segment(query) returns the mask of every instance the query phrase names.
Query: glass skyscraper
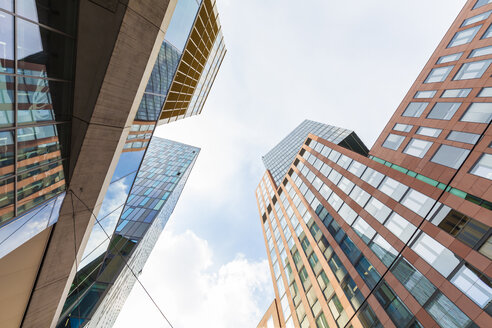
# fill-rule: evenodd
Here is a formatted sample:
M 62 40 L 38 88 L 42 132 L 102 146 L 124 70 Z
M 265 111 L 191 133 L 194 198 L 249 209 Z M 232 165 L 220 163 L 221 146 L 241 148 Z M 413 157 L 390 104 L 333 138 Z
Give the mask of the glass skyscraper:
M 178 167 L 184 157 L 176 143 L 151 140 L 156 126 L 190 116 L 200 114 L 226 52 L 215 0 L 180 0 L 169 3 L 156 0 L 102 1 L 73 0 L 61 1 L 0 1 L 0 243 L 1 304 L 0 314 L 2 327 L 40 327 L 67 324 L 77 326 L 91 323 L 111 325 L 133 282 L 128 270 L 111 262 L 109 258 L 118 258 L 119 242 L 128 241 L 122 248 L 133 255 L 125 260 L 139 272 L 171 211 L 189 172 L 181 170 L 180 175 L 154 186 L 151 194 L 138 194 L 144 168 L 161 155 Z M 88 285 L 79 285 L 81 275 L 101 280 L 84 280 Z M 100 268 L 105 264 L 114 269 L 111 274 Z M 123 287 L 116 293 L 113 284 Z M 96 268 L 102 270 L 100 275 L 94 275 Z M 125 211 L 136 208 L 132 215 Z M 182 145 L 184 152 L 192 148 Z M 78 317 L 71 312 L 76 307 Z
M 100 245 L 107 241 L 110 243 L 106 250 L 98 251 L 98 247 L 86 249 L 82 263 L 86 263 L 79 271 L 74 280 L 58 327 L 111 327 L 136 281 L 135 275 L 140 274 L 148 257 L 171 214 L 177 202 L 195 162 L 199 152 L 198 148 L 167 140 L 154 137 L 151 142 L 123 208 L 110 237 L 93 234 L 96 240 L 91 244 Z
M 276 185 L 279 185 L 281 181 L 287 172 L 295 157 L 299 149 L 304 142 L 308 135 L 310 133 L 322 136 L 326 139 L 363 154 L 367 154 L 368 150 L 353 131 L 313 121 L 309 120 L 305 120 L 298 126 L 262 158 L 265 166 L 273 176 Z
M 278 311 L 268 311 L 282 327 L 440 327 L 444 328 L 489 327 L 492 320 L 492 213 L 492 166 L 489 159 L 492 155 L 492 135 L 490 125 L 492 117 L 491 68 L 492 26 L 492 1 L 470 0 L 466 4 L 367 156 L 350 150 L 316 133 L 311 133 L 297 149 L 295 157 L 278 184 L 268 170 L 260 182 L 256 194 L 275 292 Z

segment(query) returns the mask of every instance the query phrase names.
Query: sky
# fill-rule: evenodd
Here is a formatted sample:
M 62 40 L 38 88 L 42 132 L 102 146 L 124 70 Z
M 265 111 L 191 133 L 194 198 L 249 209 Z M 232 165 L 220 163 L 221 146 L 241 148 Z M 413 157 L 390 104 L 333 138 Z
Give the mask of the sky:
M 302 2 L 291 0 L 216 0 L 227 49 L 227 53 L 201 115 L 158 127 L 155 135 L 199 147 L 201 151 L 176 208 L 140 276 L 141 281 L 175 328 L 200 327 L 227 328 L 246 328 L 255 327 L 274 298 L 273 289 L 255 196 L 255 189 L 265 171 L 261 157 L 306 118 L 354 130 L 366 145 L 370 148 L 401 101 L 464 4 L 464 0 L 367 0 L 345 1 L 311 0 Z M 133 289 L 116 322 L 115 327 L 169 327 L 138 283 Z

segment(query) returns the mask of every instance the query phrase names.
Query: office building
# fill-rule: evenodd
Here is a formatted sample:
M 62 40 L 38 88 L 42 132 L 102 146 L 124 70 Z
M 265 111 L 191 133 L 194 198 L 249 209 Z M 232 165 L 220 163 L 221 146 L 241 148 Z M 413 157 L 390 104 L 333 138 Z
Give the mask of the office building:
M 492 115 L 491 73 L 492 50 L 492 2 L 480 0 L 469 0 L 466 4 L 366 157 L 312 133 L 308 135 L 279 185 L 268 170 L 262 178 L 256 193 L 272 276 L 282 327 L 490 327 L 492 311 L 492 244 L 491 239 L 492 181 L 492 133 L 490 126 Z
M 279 185 L 289 168 L 309 133 L 315 134 L 342 146 L 360 153 L 367 156 L 368 150 L 365 146 L 354 132 L 350 130 L 308 120 L 305 120 L 298 126 L 262 158 L 265 166 L 270 173 L 274 178 L 276 185 Z
M 177 202 L 195 162 L 199 152 L 198 148 L 163 139 L 154 137 L 151 142 L 123 208 L 115 229 L 109 243 L 109 247 L 101 254 L 81 268 L 75 277 L 59 322 L 58 327 L 111 327 L 136 281 L 136 275 L 140 274 L 148 257 L 171 214 Z M 95 250 L 86 250 L 86 254 L 92 254 Z
M 53 327 L 57 325 L 74 278 L 84 256 L 85 247 L 91 241 L 100 211 L 106 211 L 112 192 L 121 182 L 132 186 L 156 126 L 200 113 L 226 52 L 215 3 L 211 0 L 146 0 L 130 1 L 69 0 L 65 1 L 0 1 L 0 83 L 2 102 L 0 106 L 0 166 L 0 291 L 2 327 Z M 117 220 L 112 216 L 104 230 L 113 234 Z M 132 166 L 134 170 L 118 178 L 119 171 Z M 97 249 L 104 254 L 109 241 Z

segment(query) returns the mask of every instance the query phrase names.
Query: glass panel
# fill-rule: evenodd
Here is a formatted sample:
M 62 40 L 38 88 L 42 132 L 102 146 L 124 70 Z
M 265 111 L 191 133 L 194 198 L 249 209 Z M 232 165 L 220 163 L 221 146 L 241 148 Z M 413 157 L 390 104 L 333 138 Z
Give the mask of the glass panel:
M 428 76 L 424 82 L 425 83 L 430 83 L 441 82 L 445 80 L 453 68 L 455 66 L 447 66 L 445 67 L 435 68 L 431 70 L 431 71 Z
M 0 72 L 8 73 L 12 73 L 14 69 L 14 17 L 4 12 L 0 12 Z
M 432 137 L 438 137 L 442 131 L 441 129 L 438 129 L 426 127 L 421 127 L 417 130 L 416 134 Z
M 459 71 L 458 72 L 453 79 L 454 80 L 463 80 L 481 78 L 484 73 L 488 68 L 492 60 L 483 60 L 481 61 L 471 62 L 463 64 Z
M 75 31 L 75 24 L 76 20 L 72 19 L 75 10 L 78 3 L 78 1 L 74 0 L 50 1 L 42 0 L 22 0 L 17 2 L 16 13 L 31 20 L 49 26 L 53 28 L 73 35 Z
M 471 266 L 463 265 L 453 278 L 452 277 L 451 282 L 471 299 L 479 306 L 482 308 L 486 307 L 492 299 L 492 292 L 491 283 L 490 279 Z
M 55 125 L 46 125 L 48 126 L 31 127 L 18 129 L 18 160 L 17 164 L 20 171 L 30 169 L 40 165 L 59 160 L 61 159 L 60 146 Z
M 468 89 L 451 89 L 445 90 L 441 96 L 441 98 L 464 98 L 468 96 L 472 89 L 470 88 L 466 88 Z
M 459 52 L 461 53 L 457 53 L 444 56 L 441 57 L 437 60 L 436 64 L 441 64 L 450 62 L 455 61 L 457 61 L 462 56 L 463 52 Z
M 13 217 L 14 213 L 14 178 L 7 178 L 9 179 L 0 180 L 0 225 L 9 219 Z
M 480 158 L 475 164 L 470 171 L 470 173 L 479 176 L 492 180 L 492 154 L 483 154 Z
M 458 169 L 464 161 L 469 153 L 470 150 L 452 146 L 446 145 L 441 145 L 432 158 L 431 161 L 435 163 L 439 164 L 456 169 Z
M 472 103 L 468 108 L 465 113 L 460 120 L 461 121 L 469 122 L 484 123 L 489 123 L 492 118 L 492 103 Z
M 407 117 L 420 117 L 420 116 L 423 112 L 429 103 L 427 102 L 411 102 L 407 107 L 402 115 L 402 116 Z
M 411 125 L 396 123 L 393 129 L 397 131 L 405 132 L 409 132 L 413 127 L 413 125 Z
M 403 152 L 407 154 L 421 158 L 424 157 L 424 156 L 433 143 L 432 142 L 419 139 L 412 138 Z
M 401 216 L 394 211 L 392 214 L 384 225 L 390 231 L 396 236 L 403 242 L 406 243 L 410 238 L 417 228 L 411 223 Z
M 414 98 L 433 98 L 435 95 L 437 91 L 435 90 L 432 90 L 428 91 L 419 91 L 415 94 Z
M 72 65 L 68 65 L 60 58 L 72 58 L 73 54 L 74 40 L 60 34 L 47 30 L 36 25 L 21 19 L 17 19 L 17 45 L 18 67 L 18 73 L 26 75 L 57 78 L 68 80 L 72 79 Z
M 0 134 L 0 179 L 7 176 L 13 174 L 14 170 L 14 140 L 13 142 L 14 135 L 12 131 L 2 131 Z
M 428 312 L 437 322 L 441 327 L 452 328 L 460 328 L 467 327 L 471 322 L 471 320 L 445 296 L 439 292 L 437 296 L 425 307 Z
M 373 251 L 383 263 L 385 266 L 389 267 L 398 254 L 395 248 L 390 245 L 382 236 L 378 234 L 369 245 Z
M 478 97 L 492 97 L 492 88 L 490 87 L 485 87 L 487 88 L 483 88 L 477 96 Z
M 424 233 L 423 232 L 420 236 L 411 247 L 417 254 L 427 262 L 435 269 L 445 277 L 449 275 L 459 263 L 459 259 L 451 251 L 446 248 L 441 244 L 431 237 Z
M 436 288 L 430 281 L 415 268 L 407 262 L 404 258 L 400 258 L 396 265 L 391 268 L 391 271 L 395 276 L 415 298 L 419 303 L 419 304 L 424 305 L 434 292 L 435 292 Z
M 492 46 L 487 46 L 489 47 L 486 47 L 475 49 L 470 53 L 469 58 L 479 57 L 480 56 L 484 56 L 492 54 Z
M 394 134 L 389 134 L 388 136 L 382 145 L 383 147 L 394 150 L 397 150 L 403 141 L 404 141 L 405 137 L 403 136 L 398 135 Z
M 12 126 L 14 122 L 14 95 L 15 81 L 13 76 L 4 75 L 0 75 L 0 127 Z
M 470 133 L 458 131 L 451 131 L 446 138 L 447 140 L 451 140 L 470 144 L 475 144 L 481 136 L 478 134 Z
M 477 1 L 473 8 L 471 9 L 476 9 L 483 6 L 488 4 L 492 2 L 492 0 L 477 0 Z
M 482 25 L 481 25 L 463 30 L 456 33 L 448 45 L 447 48 L 453 47 L 461 45 L 466 44 L 472 41 L 475 36 L 480 29 Z
M 461 26 L 464 27 L 486 19 L 489 17 L 492 12 L 492 11 L 488 11 L 483 13 L 469 18 L 464 20 Z
M 450 120 L 456 112 L 460 106 L 461 104 L 462 103 L 446 102 L 439 102 L 441 103 L 436 103 L 430 112 L 427 116 L 427 118 L 434 119 L 446 120 Z

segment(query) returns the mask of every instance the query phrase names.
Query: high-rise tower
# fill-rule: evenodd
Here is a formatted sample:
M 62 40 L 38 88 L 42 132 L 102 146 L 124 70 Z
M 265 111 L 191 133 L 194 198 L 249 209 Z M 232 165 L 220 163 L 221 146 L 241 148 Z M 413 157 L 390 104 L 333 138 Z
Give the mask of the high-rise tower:
M 492 6 L 491 1 L 469 0 L 460 13 L 377 141 L 367 157 L 332 142 L 314 133 L 308 135 L 279 186 L 268 170 L 262 179 L 256 193 L 282 326 L 295 327 L 490 327 L 492 311 L 492 236 L 492 164 L 492 132 L 490 126 L 492 115 L 492 68 Z
M 156 126 L 200 113 L 226 52 L 216 6 L 214 0 L 131 0 L 127 1 L 109 0 L 23 1 L 0 1 L 0 171 L 0 305 L 0 327 L 56 327 L 76 273 L 85 266 L 81 265 L 86 245 L 92 246 L 95 241 L 100 241 L 99 247 L 92 254 L 104 254 L 113 235 L 124 200 L 114 209 L 113 196 L 116 191 L 127 196 L 136 181 L 138 169 L 147 158 L 147 149 Z M 101 216 L 107 217 L 102 224 L 109 237 L 99 240 L 101 226 L 97 223 Z

